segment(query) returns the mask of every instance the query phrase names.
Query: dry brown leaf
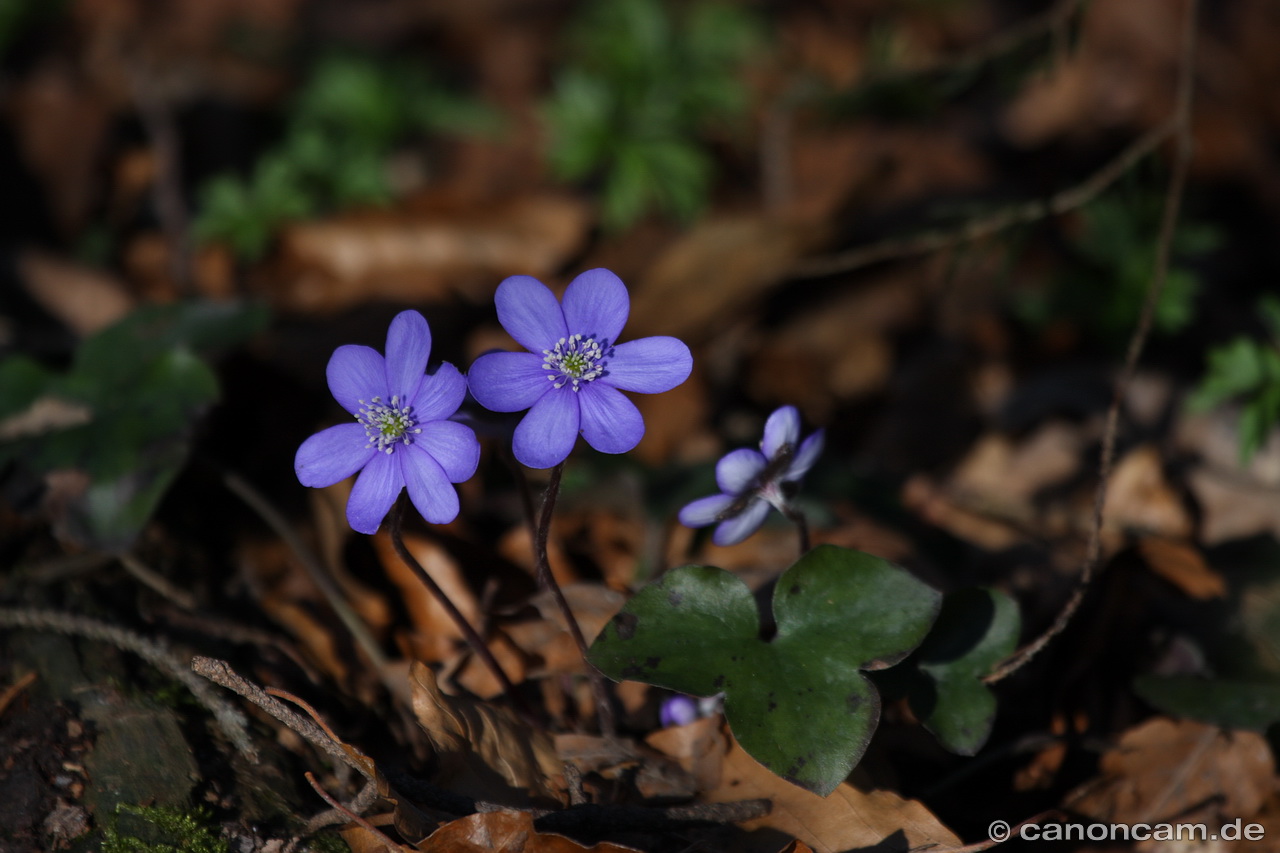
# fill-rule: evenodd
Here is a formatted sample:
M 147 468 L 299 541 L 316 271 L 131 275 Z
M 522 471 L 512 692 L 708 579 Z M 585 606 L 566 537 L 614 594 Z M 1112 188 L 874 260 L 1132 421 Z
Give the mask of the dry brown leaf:
M 360 825 L 351 825 L 343 829 L 339 830 L 339 834 L 350 849 L 351 853 L 412 853 L 416 848 L 400 844 L 388 845 L 385 835 L 381 836 Z
M 1049 421 L 1021 441 L 1014 441 L 1008 436 L 992 433 L 978 440 L 948 481 L 948 490 L 954 493 L 979 496 L 985 501 L 1006 507 L 1009 514 L 1025 513 L 1033 497 L 1042 489 L 1070 478 L 1078 471 L 1083 457 L 1084 440 L 1079 427 L 1059 421 Z
M 698 790 L 703 791 L 713 790 L 719 787 L 722 777 L 724 758 L 730 747 L 723 730 L 723 722 L 719 715 L 699 719 L 686 725 L 667 727 L 651 733 L 644 741 L 650 746 L 678 761 L 683 769 L 694 778 Z
M 821 305 L 803 312 L 770 335 L 752 359 L 747 384 L 752 395 L 761 400 L 792 403 L 800 407 L 811 421 L 824 422 L 839 403 L 877 390 L 887 381 L 893 358 L 887 335 L 911 321 L 921 309 L 922 293 L 914 279 L 894 274 L 882 275 L 851 293 L 823 301 Z
M 1176 586 L 1189 596 L 1201 600 L 1223 597 L 1226 593 L 1226 582 L 1222 575 L 1208 565 L 1199 549 L 1189 543 L 1148 536 L 1139 539 L 1138 548 L 1144 561 L 1153 572 Z
M 384 571 L 397 588 L 415 629 L 409 640 L 413 658 L 431 663 L 447 660 L 453 657 L 462 633 L 445 608 L 416 575 L 398 556 L 388 534 L 378 534 L 372 540 Z M 440 587 L 471 625 L 480 625 L 480 609 L 475 596 L 455 560 L 436 542 L 426 537 L 407 532 L 402 535 L 405 547 L 427 573 Z
M 724 802 L 765 797 L 774 805 L 769 815 L 740 824 L 747 830 L 768 828 L 782 832 L 810 846 L 815 853 L 837 853 L 855 848 L 874 847 L 892 835 L 906 838 L 903 846 L 915 849 L 927 845 L 940 853 L 961 846 L 961 840 L 943 825 L 919 801 L 903 799 L 889 790 L 863 791 L 846 782 L 840 784 L 834 793 L 824 798 L 786 782 L 759 765 L 734 740 L 724 762 L 721 785 L 701 797 L 706 802 Z M 763 838 L 747 838 L 742 853 L 775 853 L 778 843 L 765 833 Z
M 121 281 L 107 274 L 36 251 L 23 253 L 19 261 L 19 272 L 28 294 L 47 311 L 79 335 L 87 336 L 120 320 L 137 305 Z
M 523 806 L 538 802 L 562 803 L 564 788 L 562 765 L 550 737 L 543 731 L 531 728 L 507 708 L 459 696 L 448 696 L 441 691 L 433 671 L 422 663 L 414 663 L 410 675 L 414 711 L 439 760 L 439 783 L 454 792 L 482 800 Z
M 575 766 L 584 778 L 584 788 L 592 802 L 622 802 L 626 797 L 638 794 L 643 800 L 686 801 L 701 789 L 691 775 L 677 761 L 626 738 L 566 733 L 555 735 L 556 749 L 562 760 Z M 598 781 L 606 783 L 603 788 Z
M 1189 539 L 1193 532 L 1193 523 L 1189 512 L 1182 499 L 1169 483 L 1164 474 L 1162 460 L 1157 449 L 1148 444 L 1133 449 L 1119 459 L 1113 471 L 1107 492 L 1105 510 L 1106 528 L 1111 532 L 1132 530 L 1173 539 Z
M 797 840 L 793 840 L 778 852 L 781 853 L 814 853 L 813 849 L 808 845 L 801 841 Z
M 635 849 L 606 842 L 601 842 L 587 848 L 563 836 L 549 833 L 538 833 L 534 827 L 532 814 L 510 810 L 474 814 L 446 824 L 417 846 L 420 853 L 638 853 Z
M 628 332 L 629 338 L 655 334 L 674 335 L 692 345 L 708 339 L 732 317 L 741 314 L 781 279 L 799 257 L 823 238 L 818 228 L 787 223 L 762 217 L 710 218 L 697 225 L 656 259 L 642 281 L 633 290 Z
M 521 524 L 510 529 L 501 538 L 497 546 L 498 554 L 528 572 L 531 577 L 536 576 L 536 571 L 533 553 L 532 534 L 527 525 Z M 553 518 L 547 544 L 547 557 L 553 576 L 560 585 L 567 586 L 578 580 L 578 576 L 564 548 L 561 532 L 564 526 L 562 517 Z
M 1072 809 L 1101 821 L 1124 823 L 1147 823 L 1185 817 L 1189 820 L 1203 820 L 1207 808 L 1221 820 L 1247 819 L 1258 813 L 1275 788 L 1275 764 L 1265 738 L 1257 733 L 1225 730 L 1191 720 L 1177 721 L 1157 717 L 1125 732 L 1117 746 L 1106 753 L 1101 760 L 1102 784 L 1091 789 L 1081 800 L 1070 804 Z
M 991 517 L 957 504 L 944 488 L 939 486 L 926 474 L 918 474 L 911 477 L 902 485 L 901 498 L 904 507 L 916 513 L 926 522 L 946 530 L 957 537 L 989 550 L 998 551 L 1011 547 L 1024 539 L 1021 532 L 1014 526 L 1001 519 Z
M 562 265 L 583 239 L 590 220 L 587 209 L 581 201 L 555 195 L 517 197 L 491 209 L 438 210 L 427 213 L 397 211 L 294 224 L 281 233 L 280 261 L 261 277 L 260 285 L 281 309 L 309 312 L 335 312 L 373 299 L 418 304 L 450 299 L 470 279 L 475 285 L 462 295 L 476 299 L 488 298 L 500 279 L 511 274 L 547 275 Z

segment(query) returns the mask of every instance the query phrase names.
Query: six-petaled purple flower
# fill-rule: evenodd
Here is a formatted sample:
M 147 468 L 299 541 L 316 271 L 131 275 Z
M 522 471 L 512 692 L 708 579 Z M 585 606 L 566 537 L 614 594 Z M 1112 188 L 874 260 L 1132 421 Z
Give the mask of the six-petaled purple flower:
M 596 451 L 619 454 L 633 449 L 644 434 L 644 422 L 637 408 L 622 392 L 660 393 L 681 384 L 692 371 L 690 350 L 676 338 L 658 336 L 616 343 L 629 314 L 629 295 L 623 282 L 609 270 L 595 269 L 578 275 L 565 290 L 562 305 L 545 285 L 530 276 L 513 276 L 503 281 L 494 296 L 499 320 L 510 335 L 530 352 L 502 352 L 483 355 L 473 363 L 467 379 L 472 394 L 483 407 L 500 412 L 529 411 L 514 430 L 513 451 L 518 461 L 532 468 L 550 468 L 566 460 L 580 433 Z
M 717 545 L 727 546 L 743 541 L 761 526 L 771 505 L 786 515 L 799 481 L 814 464 L 824 447 L 824 431 L 819 430 L 800 442 L 800 416 L 794 406 L 784 406 L 774 411 L 766 421 L 760 452 L 750 448 L 734 450 L 720 459 L 716 467 L 717 483 L 722 493 L 697 500 L 685 506 L 679 513 L 680 522 L 689 527 L 717 525 L 712 538 Z
M 426 520 L 437 524 L 452 521 L 459 512 L 459 499 L 452 484 L 470 479 L 478 466 L 479 444 L 472 429 L 449 420 L 465 398 L 466 381 L 454 366 L 445 362 L 433 375 L 425 375 L 432 339 L 426 320 L 417 311 L 404 311 L 394 318 L 388 330 L 385 358 L 371 347 L 352 345 L 338 347 L 327 365 L 327 380 L 334 397 L 356 420 L 328 428 L 306 440 L 296 453 L 295 470 L 303 486 L 326 487 L 360 471 L 347 505 L 347 519 L 355 531 L 374 534 L 403 488 L 407 488 L 413 504 Z

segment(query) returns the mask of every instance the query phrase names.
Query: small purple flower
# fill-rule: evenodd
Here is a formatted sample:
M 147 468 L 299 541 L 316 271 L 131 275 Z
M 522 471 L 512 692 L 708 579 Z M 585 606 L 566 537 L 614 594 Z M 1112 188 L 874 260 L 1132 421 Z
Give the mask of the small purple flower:
M 467 382 L 454 366 L 445 362 L 434 374 L 424 375 L 432 342 L 427 322 L 418 311 L 404 311 L 394 318 L 388 330 L 385 358 L 370 347 L 354 345 L 339 346 L 329 361 L 326 372 L 329 388 L 337 400 L 357 421 L 330 427 L 304 441 L 295 455 L 295 471 L 303 486 L 326 487 L 360 471 L 347 505 L 347 519 L 355 531 L 373 534 L 405 486 L 416 509 L 430 523 L 448 523 L 459 514 L 458 496 L 452 484 L 469 480 L 478 466 L 479 444 L 472 429 L 449 419 L 463 402 Z
M 665 728 L 687 725 L 697 720 L 700 715 L 697 701 L 688 695 L 678 694 L 665 699 L 660 708 L 660 724 Z
M 681 384 L 691 373 L 692 359 L 688 347 L 676 338 L 659 336 L 615 343 L 629 315 L 628 289 L 616 275 L 605 269 L 594 269 L 578 275 L 566 289 L 561 305 L 549 289 L 530 276 L 512 276 L 502 282 L 494 296 L 499 320 L 510 335 L 530 352 L 503 352 L 481 355 L 473 364 L 468 376 L 469 388 L 480 405 L 497 412 L 528 411 L 514 431 L 513 448 L 516 459 L 531 468 L 550 468 L 566 460 L 580 434 L 598 451 L 617 454 L 633 449 L 644 434 L 644 421 L 635 406 L 622 392 L 661 393 Z
M 743 541 L 760 527 L 772 506 L 785 515 L 800 480 L 814 464 L 824 447 L 825 433 L 820 429 L 800 443 L 800 415 L 794 406 L 784 406 L 774 411 L 767 420 L 759 451 L 749 448 L 734 450 L 720 459 L 716 467 L 716 478 L 722 493 L 693 501 L 679 512 L 679 521 L 690 528 L 717 524 L 712 538 L 717 545 L 726 546 Z

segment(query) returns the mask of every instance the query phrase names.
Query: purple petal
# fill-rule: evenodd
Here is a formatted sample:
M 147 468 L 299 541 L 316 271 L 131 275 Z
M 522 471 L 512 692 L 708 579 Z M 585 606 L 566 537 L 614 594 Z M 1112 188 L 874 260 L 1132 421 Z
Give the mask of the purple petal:
M 410 401 L 415 419 L 420 426 L 425 422 L 445 419 L 453 415 L 459 408 L 465 398 L 467 384 L 465 379 L 457 368 L 448 362 L 443 362 L 432 375 L 425 376 L 417 393 Z
M 604 379 L 609 384 L 624 390 L 645 393 L 661 393 L 679 385 L 687 379 L 692 369 L 692 356 L 687 346 L 676 338 L 663 336 L 636 339 L 616 346 L 608 362 Z
M 563 312 L 553 293 L 539 281 L 529 276 L 512 276 L 502 281 L 495 294 L 495 303 L 500 323 L 518 343 L 534 353 L 539 353 L 554 346 L 557 341 L 566 337 L 568 333 Z
M 393 457 L 402 451 L 398 449 L 391 454 L 375 452 L 356 481 L 348 501 L 346 512 L 348 521 L 354 530 L 370 535 L 374 534 L 401 491 L 404 485 L 400 462 Z
M 685 526 L 693 528 L 704 527 L 717 522 L 721 513 L 725 511 L 733 504 L 735 497 L 731 495 L 720 494 L 698 499 L 688 504 L 680 510 L 678 517 L 680 522 Z
M 398 450 L 396 454 L 401 457 L 400 466 L 412 503 L 426 521 L 439 524 L 447 523 L 455 519 L 459 512 L 459 501 L 457 493 L 442 467 L 429 453 L 415 445 L 410 445 L 405 453 Z
M 550 468 L 565 460 L 573 448 L 578 434 L 580 422 L 579 396 L 568 387 L 551 390 L 538 400 L 516 428 L 513 439 L 513 453 L 521 463 L 532 468 Z
M 393 319 L 388 330 L 386 345 L 386 368 L 388 391 L 403 401 L 413 400 L 423 379 L 431 348 L 431 336 L 427 322 L 418 311 L 403 311 Z
M 736 496 L 747 490 L 766 467 L 768 460 L 759 452 L 750 448 L 742 448 L 728 453 L 717 462 L 716 469 L 717 484 L 726 494 Z
M 698 705 L 690 696 L 678 695 L 668 698 L 662 705 L 660 711 L 660 722 L 663 727 L 670 727 L 686 725 L 698 719 L 699 715 Z
M 326 370 L 328 385 L 335 399 L 351 414 L 356 415 L 362 407 L 360 401 L 370 401 L 376 396 L 388 401 L 389 396 L 386 378 L 385 362 L 382 355 L 370 347 L 357 345 L 345 345 L 337 348 L 329 360 Z
M 595 381 L 583 385 L 578 393 L 581 410 L 581 429 L 583 436 L 592 447 L 600 452 L 614 454 L 626 452 L 635 447 L 644 434 L 644 424 L 642 416 L 636 407 L 623 393 L 612 387 Z
M 736 544 L 744 540 L 758 530 L 768 514 L 770 508 L 770 504 L 760 499 L 753 499 L 743 511 L 735 517 L 725 521 L 717 527 L 712 537 L 714 543 L 721 546 L 727 546 Z
M 771 413 L 764 428 L 761 449 L 769 459 L 774 459 L 783 445 L 789 445 L 794 450 L 799 440 L 800 430 L 800 418 L 798 410 L 793 406 L 784 406 Z
M 304 486 L 321 488 L 332 485 L 352 475 L 365 466 L 376 451 L 370 446 L 364 427 L 357 423 L 344 423 L 326 429 L 308 438 L 299 448 L 295 456 L 295 471 L 299 480 Z
M 551 389 L 552 384 L 547 378 L 549 371 L 543 370 L 543 356 L 528 352 L 498 352 L 479 356 L 468 371 L 467 382 L 472 394 L 480 404 L 491 411 L 504 412 L 520 411 L 529 408 Z
M 794 459 L 781 479 L 787 481 L 799 480 L 810 470 L 824 449 L 825 441 L 825 430 L 818 430 L 801 443 Z
M 619 277 L 609 270 L 601 268 L 587 271 L 577 276 L 568 286 L 563 296 L 563 314 L 569 332 L 594 338 L 598 341 L 615 342 L 626 323 L 629 313 L 629 296 L 625 286 Z
M 480 453 L 480 446 L 474 431 L 469 427 L 453 421 L 439 420 L 420 424 L 421 433 L 415 437 L 411 448 L 419 448 L 429 454 L 443 470 L 450 482 L 458 483 L 469 479 L 477 469 Z

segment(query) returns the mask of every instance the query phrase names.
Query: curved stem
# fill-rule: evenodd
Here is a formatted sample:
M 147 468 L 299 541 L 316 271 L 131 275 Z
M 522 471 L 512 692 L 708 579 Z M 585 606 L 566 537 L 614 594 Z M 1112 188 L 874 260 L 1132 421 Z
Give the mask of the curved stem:
M 587 656 L 589 647 L 578 623 L 563 593 L 550 568 L 547 550 L 550 528 L 555 504 L 558 497 L 564 465 L 563 461 L 552 469 L 534 534 L 534 553 L 538 583 L 552 595 L 584 660 L 596 702 L 601 732 L 607 737 L 613 737 L 616 733 L 614 718 L 603 675 L 591 664 Z
M 446 611 L 461 633 L 468 645 L 499 682 L 504 693 L 517 711 L 529 722 L 541 727 L 536 717 L 516 691 L 515 686 L 503 669 L 484 640 L 439 585 L 408 550 L 402 539 L 400 520 L 401 516 L 400 501 L 396 502 L 389 516 L 389 533 L 393 547 L 399 557 Z
M 811 541 L 807 519 L 802 511 L 789 505 L 783 511 L 783 515 L 796 526 L 797 530 L 801 557 L 808 553 L 811 547 Z

